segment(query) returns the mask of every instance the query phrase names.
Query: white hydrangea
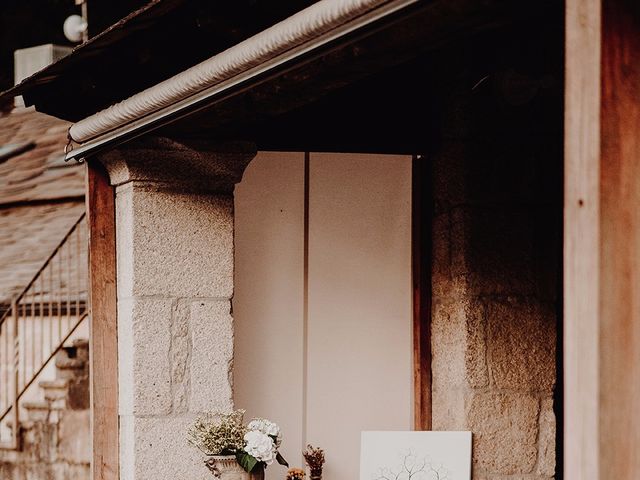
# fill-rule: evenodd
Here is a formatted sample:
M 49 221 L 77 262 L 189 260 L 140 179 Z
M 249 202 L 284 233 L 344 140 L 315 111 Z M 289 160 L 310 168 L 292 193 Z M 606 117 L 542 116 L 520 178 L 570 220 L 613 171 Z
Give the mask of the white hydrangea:
M 272 464 L 276 457 L 276 446 L 274 441 L 269 435 L 258 430 L 249 429 L 251 430 L 245 434 L 244 439 L 246 443 L 245 452 L 257 459 L 259 461 L 263 462 L 268 465 Z
M 250 431 L 258 431 L 262 433 L 270 436 L 276 439 L 276 447 L 279 447 L 282 441 L 280 428 L 277 424 L 266 419 L 260 418 L 254 418 L 247 426 Z

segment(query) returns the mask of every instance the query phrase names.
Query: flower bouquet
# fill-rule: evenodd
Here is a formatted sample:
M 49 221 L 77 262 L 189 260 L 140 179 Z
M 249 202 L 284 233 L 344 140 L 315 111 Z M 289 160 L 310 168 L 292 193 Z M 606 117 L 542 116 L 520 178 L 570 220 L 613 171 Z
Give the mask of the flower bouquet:
M 291 468 L 287 473 L 286 480 L 304 480 L 306 476 L 306 474 L 304 470 L 297 468 Z
M 188 441 L 209 457 L 205 462 L 207 466 L 217 478 L 230 480 L 261 479 L 264 475 L 264 469 L 275 461 L 284 466 L 290 466 L 278 451 L 281 444 L 282 438 L 278 425 L 266 419 L 256 418 L 250 421 L 245 427 L 243 422 L 245 410 L 238 410 L 231 413 L 213 413 L 198 418 L 188 431 Z
M 322 476 L 323 466 L 325 462 L 325 457 L 324 450 L 320 448 L 316 448 L 311 445 L 307 445 L 307 449 L 303 452 L 303 456 L 310 470 L 310 480 L 321 480 Z

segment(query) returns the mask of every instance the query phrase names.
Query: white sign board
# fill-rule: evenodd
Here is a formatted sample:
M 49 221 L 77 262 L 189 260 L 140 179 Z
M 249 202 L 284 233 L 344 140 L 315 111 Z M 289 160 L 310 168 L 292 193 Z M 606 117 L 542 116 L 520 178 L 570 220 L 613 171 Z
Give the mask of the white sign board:
M 372 431 L 362 432 L 361 447 L 360 480 L 471 480 L 471 432 L 409 431 L 403 432 Z

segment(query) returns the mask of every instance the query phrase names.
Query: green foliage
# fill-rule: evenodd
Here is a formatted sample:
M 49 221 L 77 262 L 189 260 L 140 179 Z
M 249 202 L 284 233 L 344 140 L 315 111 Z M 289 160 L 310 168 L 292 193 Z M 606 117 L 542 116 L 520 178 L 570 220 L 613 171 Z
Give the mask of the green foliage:
M 284 466 L 289 467 L 289 465 L 288 463 L 279 452 L 276 455 L 276 460 L 279 464 Z
M 243 451 L 236 454 L 236 458 L 238 462 L 246 472 L 252 473 L 255 468 L 259 463 L 257 459 Z

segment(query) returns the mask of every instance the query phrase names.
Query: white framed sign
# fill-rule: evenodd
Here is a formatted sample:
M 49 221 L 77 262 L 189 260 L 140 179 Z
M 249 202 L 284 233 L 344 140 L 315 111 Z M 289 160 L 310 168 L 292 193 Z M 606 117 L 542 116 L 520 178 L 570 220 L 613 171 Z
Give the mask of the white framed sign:
M 471 432 L 411 431 L 364 431 L 361 436 L 360 480 L 471 480 Z

